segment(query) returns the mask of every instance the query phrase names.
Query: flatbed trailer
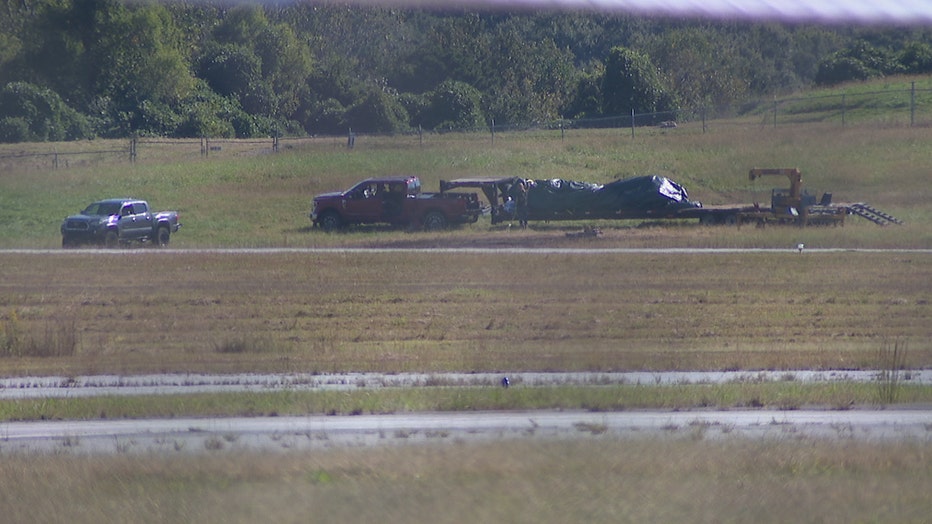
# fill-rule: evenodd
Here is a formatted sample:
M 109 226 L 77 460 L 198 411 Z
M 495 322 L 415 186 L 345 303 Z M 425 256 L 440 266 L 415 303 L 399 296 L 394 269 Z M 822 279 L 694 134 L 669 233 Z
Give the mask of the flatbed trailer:
M 737 224 L 758 219 L 764 212 L 759 206 L 749 205 L 739 206 L 729 205 L 705 206 L 696 202 L 695 206 L 672 207 L 603 209 L 597 210 L 588 209 L 560 210 L 544 213 L 529 211 L 528 219 L 534 221 L 601 220 L 684 220 L 695 219 L 705 225 L 728 224 Z M 440 182 L 441 192 L 459 188 L 472 188 L 481 190 L 490 205 L 486 210 L 491 216 L 492 224 L 516 220 L 514 213 L 508 211 L 506 205 L 511 189 L 518 179 L 514 177 L 472 177 Z
M 763 169 L 755 168 L 748 173 L 751 181 L 763 175 L 785 175 L 790 177 L 792 187 L 788 190 L 780 189 L 773 190 L 771 206 L 767 207 L 759 204 L 719 205 L 705 206 L 698 202 L 689 202 L 685 190 L 673 182 L 674 189 L 680 191 L 685 202 L 678 201 L 673 205 L 664 204 L 661 198 L 659 206 L 628 206 L 612 208 L 587 208 L 583 206 L 563 209 L 551 209 L 545 212 L 537 211 L 531 205 L 527 218 L 532 221 L 599 220 L 642 220 L 693 219 L 704 225 L 740 225 L 752 224 L 760 227 L 772 224 L 788 224 L 800 226 L 833 225 L 842 227 L 848 215 L 857 215 L 880 225 L 902 224 L 902 221 L 863 202 L 851 203 L 833 203 L 831 193 L 823 194 L 819 201 L 801 191 L 801 175 L 798 169 Z M 517 177 L 471 177 L 439 182 L 441 193 L 455 188 L 475 188 L 481 190 L 490 205 L 486 211 L 491 215 L 492 224 L 517 220 L 514 212 L 508 209 L 507 204 L 514 187 L 521 179 Z

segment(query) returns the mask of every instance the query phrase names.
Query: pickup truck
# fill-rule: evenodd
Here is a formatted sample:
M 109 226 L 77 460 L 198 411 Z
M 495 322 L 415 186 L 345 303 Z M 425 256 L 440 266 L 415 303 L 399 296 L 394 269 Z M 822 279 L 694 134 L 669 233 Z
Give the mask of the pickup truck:
M 173 211 L 152 212 L 147 201 L 129 198 L 113 198 L 94 202 L 78 214 L 65 218 L 61 225 L 62 247 L 67 248 L 87 243 L 101 245 L 110 248 L 133 242 L 149 243 L 162 247 L 168 245 L 171 235 L 177 232 L 181 226 L 178 213 Z
M 317 195 L 313 200 L 310 216 L 313 225 L 329 232 L 351 224 L 365 224 L 384 223 L 412 228 L 422 228 L 426 230 L 439 230 L 453 224 L 474 223 L 483 211 L 477 193 L 421 193 L 421 182 L 417 176 L 387 176 L 363 180 L 346 191 Z

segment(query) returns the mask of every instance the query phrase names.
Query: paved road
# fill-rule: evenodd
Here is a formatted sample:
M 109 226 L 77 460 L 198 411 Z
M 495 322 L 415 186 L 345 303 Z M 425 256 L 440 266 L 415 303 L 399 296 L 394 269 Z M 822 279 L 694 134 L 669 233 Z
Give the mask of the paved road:
M 649 411 L 605 413 L 579 412 L 539 412 L 420 413 L 384 415 L 189 419 L 13 422 L 0 423 L 0 453 L 33 452 L 87 454 L 106 453 L 194 453 L 247 450 L 272 451 L 315 449 L 343 446 L 355 447 L 530 438 L 729 438 L 742 437 L 755 438 L 909 439 L 932 443 L 932 411 L 925 409 L 876 411 L 782 411 L 768 410 L 671 412 Z
M 383 415 L 274 417 L 242 418 L 0 422 L 0 452 L 74 453 L 79 454 L 146 452 L 169 453 L 212 452 L 227 450 L 254 450 L 271 451 L 348 446 L 371 446 L 519 438 L 632 438 L 649 437 L 756 438 L 913 439 L 932 442 L 932 410 L 927 405 L 907 409 L 883 410 L 852 410 L 640 411 L 601 413 L 574 411 L 483 412 L 479 413 L 407 413 Z M 177 375 L 54 377 L 23 377 L 0 379 L 0 399 L 70 397 L 105 395 L 172 394 L 196 392 L 402 388 L 432 386 L 500 387 L 501 374 L 480 374 L 200 375 Z M 510 375 L 512 389 L 558 384 L 670 384 L 748 381 L 877 381 L 876 371 L 774 372 L 560 373 L 522 373 Z M 932 370 L 917 370 L 901 378 L 907 382 L 927 384 L 932 382 Z
M 227 248 L 205 249 L 153 249 L 149 248 L 101 249 L 0 249 L 0 254 L 55 255 L 65 256 L 93 254 L 103 256 L 125 255 L 130 253 L 143 255 L 148 254 L 230 254 L 235 255 L 258 254 L 283 254 L 296 253 L 319 254 L 332 253 L 336 254 L 357 253 L 420 253 L 527 254 L 673 254 L 769 253 L 785 253 L 800 254 L 795 247 L 786 249 L 776 248 L 535 248 L 502 246 L 504 247 L 483 247 L 387 248 L 373 247 L 369 248 L 341 247 L 327 248 L 319 247 L 297 248 Z M 802 254 L 829 253 L 883 253 L 932 254 L 932 249 L 898 249 L 834 248 L 805 248 Z

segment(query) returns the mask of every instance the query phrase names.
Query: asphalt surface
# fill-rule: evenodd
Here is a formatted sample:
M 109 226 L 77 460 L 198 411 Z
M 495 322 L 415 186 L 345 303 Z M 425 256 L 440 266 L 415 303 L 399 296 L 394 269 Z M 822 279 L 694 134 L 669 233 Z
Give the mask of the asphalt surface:
M 800 253 L 795 246 L 786 249 L 778 248 L 555 248 L 498 246 L 494 247 L 342 247 L 326 248 L 318 247 L 296 248 L 248 248 L 174 249 L 131 248 L 111 249 L 92 248 L 82 249 L 1 249 L 0 254 L 54 255 L 69 256 L 77 254 L 94 254 L 104 256 L 135 254 L 231 254 L 239 255 L 250 254 L 329 253 L 452 253 L 497 254 L 505 253 L 518 254 L 714 254 L 727 253 L 789 253 L 798 254 L 821 253 L 883 253 L 932 254 L 932 249 L 894 249 L 846 248 L 816 248 L 806 247 Z
M 464 412 L 448 413 L 402 413 L 378 415 L 143 419 L 136 420 L 0 422 L 0 452 L 92 454 L 151 453 L 167 454 L 236 451 L 276 451 L 513 439 L 556 438 L 590 439 L 607 438 L 809 438 L 885 440 L 906 438 L 932 443 L 932 410 L 929 405 L 895 409 L 671 411 L 652 410 L 603 413 L 580 411 Z M 363 374 L 203 375 L 177 375 L 54 377 L 25 377 L 0 379 L 0 399 L 45 398 L 73 398 L 100 395 L 172 394 L 202 392 L 403 388 L 408 387 L 501 387 L 502 374 Z M 818 382 L 878 380 L 876 371 L 783 371 L 773 372 L 562 373 L 522 373 L 509 375 L 510 389 L 566 384 L 597 386 L 616 384 L 666 384 L 783 381 Z M 918 384 L 932 383 L 932 370 L 905 371 L 901 381 Z
M 513 439 L 696 438 L 748 438 L 801 439 L 808 438 L 888 440 L 903 438 L 932 443 L 932 411 L 918 408 L 872 411 L 778 411 L 774 410 L 669 412 L 649 411 L 603 413 L 534 411 L 528 412 L 416 413 L 382 415 L 243 418 L 10 422 L 0 424 L 0 452 L 95 454 L 142 453 L 176 454 L 233 451 L 269 452 L 347 447 L 357 447 Z

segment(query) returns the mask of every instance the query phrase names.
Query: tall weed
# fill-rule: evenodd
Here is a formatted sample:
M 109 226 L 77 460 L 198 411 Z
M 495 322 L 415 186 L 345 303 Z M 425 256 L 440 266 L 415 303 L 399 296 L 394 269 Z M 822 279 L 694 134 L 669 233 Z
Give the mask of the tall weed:
M 38 331 L 30 329 L 22 319 L 20 313 L 14 308 L 0 323 L 0 357 L 53 357 L 72 356 L 77 352 L 78 340 L 76 322 L 73 317 L 62 319 L 50 319 L 45 322 L 44 329 Z
M 902 370 L 906 367 L 905 362 L 907 354 L 907 345 L 905 341 L 896 340 L 892 344 L 888 341 L 884 341 L 878 351 L 878 366 L 879 372 L 878 391 L 879 403 L 884 404 L 894 404 L 898 399 L 901 386 Z

